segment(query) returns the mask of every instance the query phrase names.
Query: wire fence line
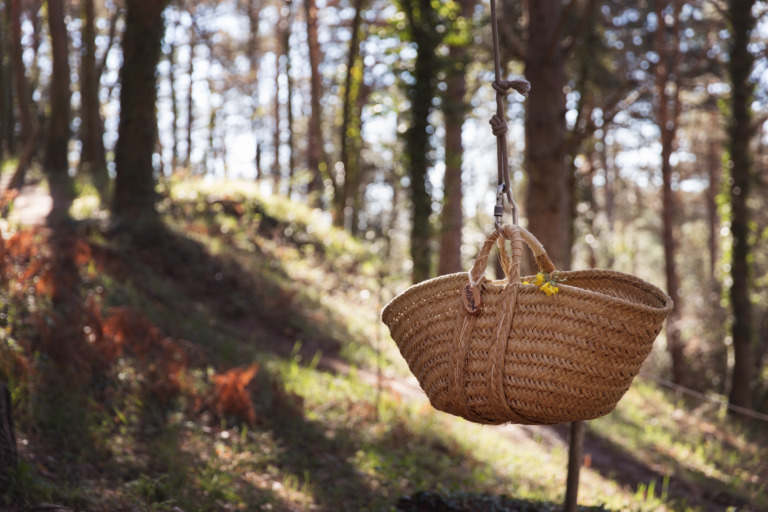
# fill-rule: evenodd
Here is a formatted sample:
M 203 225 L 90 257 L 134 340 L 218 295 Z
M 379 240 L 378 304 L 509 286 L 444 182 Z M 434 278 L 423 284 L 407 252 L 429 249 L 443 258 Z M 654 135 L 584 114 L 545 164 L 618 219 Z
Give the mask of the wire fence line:
M 644 378 L 652 381 L 662 386 L 672 389 L 701 400 L 717 404 L 721 406 L 725 406 L 728 410 L 750 417 L 754 419 L 768 423 L 768 414 L 757 412 L 740 406 L 729 404 L 724 397 L 713 397 L 683 386 L 674 383 L 666 379 L 642 371 L 638 374 Z

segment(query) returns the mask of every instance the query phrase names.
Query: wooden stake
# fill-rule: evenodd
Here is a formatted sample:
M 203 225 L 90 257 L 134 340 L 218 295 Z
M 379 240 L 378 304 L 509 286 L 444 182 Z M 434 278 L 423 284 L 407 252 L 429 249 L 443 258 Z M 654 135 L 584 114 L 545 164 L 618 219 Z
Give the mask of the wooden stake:
M 577 511 L 578 497 L 579 476 L 582 458 L 584 433 L 584 421 L 577 421 L 570 424 L 569 447 L 568 470 L 567 477 L 565 501 L 564 508 L 565 512 L 573 512 Z

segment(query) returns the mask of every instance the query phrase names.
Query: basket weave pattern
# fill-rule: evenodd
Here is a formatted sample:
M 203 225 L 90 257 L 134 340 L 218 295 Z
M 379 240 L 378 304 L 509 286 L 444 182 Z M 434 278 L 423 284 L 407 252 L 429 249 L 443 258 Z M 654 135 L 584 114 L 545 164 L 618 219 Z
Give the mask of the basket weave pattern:
M 557 272 L 559 292 L 549 296 L 534 285 L 523 285 L 519 275 L 524 243 L 530 247 L 542 272 L 553 273 L 555 269 L 540 243 L 525 229 L 517 226 L 503 226 L 486 240 L 471 271 L 439 277 L 413 286 L 392 300 L 383 310 L 382 318 L 412 371 L 435 408 L 478 423 L 491 424 L 509 423 L 546 424 L 592 419 L 609 413 L 628 389 L 648 354 L 672 306 L 670 298 L 656 287 L 631 275 L 605 270 L 592 270 Z M 491 249 L 497 239 L 506 276 L 504 280 L 492 281 L 483 277 Z M 483 302 L 477 314 L 472 314 L 463 306 L 462 293 L 467 283 L 476 283 Z M 510 240 L 511 252 L 507 252 L 504 239 Z

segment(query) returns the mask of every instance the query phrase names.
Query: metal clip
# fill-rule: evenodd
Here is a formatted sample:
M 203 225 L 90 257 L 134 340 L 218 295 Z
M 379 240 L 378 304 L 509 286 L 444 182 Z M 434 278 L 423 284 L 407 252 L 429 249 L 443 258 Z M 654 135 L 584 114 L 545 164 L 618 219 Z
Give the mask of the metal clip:
M 504 212 L 503 195 L 506 187 L 504 183 L 502 183 L 497 186 L 496 203 L 494 210 L 495 224 L 496 228 L 500 228 L 502 225 L 502 217 Z
M 504 196 L 506 195 L 510 208 L 512 212 L 513 222 L 514 225 L 518 225 L 518 215 L 517 206 L 512 195 L 511 190 L 508 190 L 505 183 L 502 183 L 497 186 L 496 203 L 494 208 L 495 226 L 500 229 L 502 223 L 502 219 L 504 212 Z

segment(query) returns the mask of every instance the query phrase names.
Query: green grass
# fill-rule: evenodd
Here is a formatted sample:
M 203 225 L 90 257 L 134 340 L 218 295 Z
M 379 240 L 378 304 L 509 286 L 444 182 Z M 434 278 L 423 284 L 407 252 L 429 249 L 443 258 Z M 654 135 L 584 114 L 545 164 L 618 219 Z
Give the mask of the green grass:
M 128 351 L 102 365 L 64 400 L 54 388 L 41 387 L 40 372 L 23 370 L 8 361 L 20 353 L 35 370 L 45 368 L 45 355 L 38 350 L 29 316 L 47 312 L 45 301 L 27 297 L 7 303 L 0 331 L 0 377 L 13 385 L 22 461 L 0 499 L 17 505 L 53 502 L 93 509 L 182 510 L 391 510 L 402 496 L 454 503 L 456 510 L 557 510 L 564 497 L 567 448 L 562 427 L 483 427 L 433 410 L 420 392 L 396 393 L 387 384 L 387 378 L 404 379 L 408 369 L 378 318 L 383 301 L 407 283 L 386 279 L 388 263 L 377 258 L 377 248 L 331 227 L 320 213 L 281 198 L 263 197 L 252 184 L 227 184 L 190 181 L 172 185 L 161 205 L 170 232 L 151 246 L 137 250 L 126 237 L 87 232 L 95 257 L 81 269 L 81 282 L 105 319 L 116 306 L 141 310 L 162 333 L 184 349 L 188 361 L 179 375 L 180 392 L 164 391 L 159 359 Z M 592 462 L 581 471 L 580 504 L 602 510 L 698 510 L 697 494 L 734 503 L 742 510 L 765 509 L 766 437 L 735 424 L 701 403 L 686 403 L 639 378 L 613 413 L 588 425 L 586 456 Z M 218 414 L 212 398 L 218 375 L 235 366 L 247 367 L 257 363 L 259 371 L 246 388 L 256 417 L 251 425 L 236 416 Z M 515 505 L 501 495 L 525 501 Z M 330 360 L 345 371 L 332 371 Z

